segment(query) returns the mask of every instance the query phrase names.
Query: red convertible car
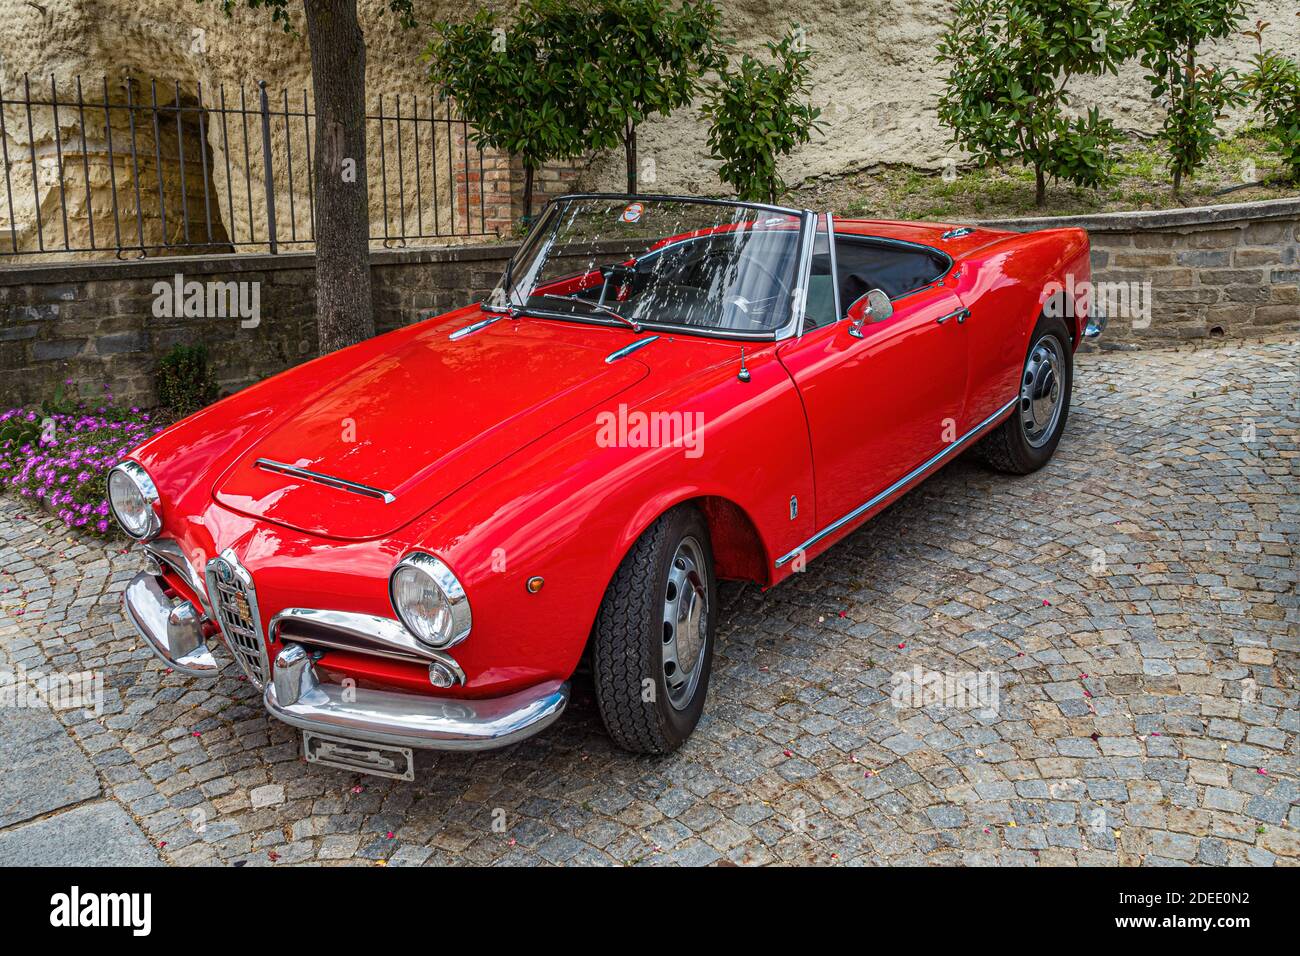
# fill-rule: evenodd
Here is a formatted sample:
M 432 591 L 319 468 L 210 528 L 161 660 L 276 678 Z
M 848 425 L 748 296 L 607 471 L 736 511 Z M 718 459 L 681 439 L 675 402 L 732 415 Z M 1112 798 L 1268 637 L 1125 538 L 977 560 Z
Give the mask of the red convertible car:
M 1051 458 L 1068 417 L 1074 348 L 1103 326 L 1084 296 L 1090 273 L 1088 235 L 1074 228 L 1019 234 L 950 225 L 853 220 L 766 205 L 684 198 L 575 195 L 551 201 L 489 299 L 316 359 L 222 400 L 141 444 L 108 476 L 113 514 L 152 560 L 124 591 L 125 611 L 150 647 L 176 671 L 215 676 L 219 636 L 272 715 L 302 729 L 306 760 L 410 779 L 414 748 L 475 749 L 510 744 L 544 729 L 566 709 L 572 674 L 587 660 L 600 713 L 614 741 L 635 752 L 668 753 L 692 732 L 705 704 L 717 624 L 719 578 L 777 584 L 967 448 L 1010 473 L 1030 473 Z

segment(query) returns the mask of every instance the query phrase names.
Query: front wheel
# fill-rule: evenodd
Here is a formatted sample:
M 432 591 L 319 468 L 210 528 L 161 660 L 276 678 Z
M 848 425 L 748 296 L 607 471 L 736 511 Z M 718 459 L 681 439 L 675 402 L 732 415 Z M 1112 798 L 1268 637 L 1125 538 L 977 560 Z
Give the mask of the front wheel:
M 1064 323 L 1059 317 L 1043 316 L 1035 327 L 1020 378 L 1016 409 L 1008 419 L 976 445 L 975 451 L 986 463 L 999 470 L 1014 474 L 1028 474 L 1042 467 L 1052 456 L 1060 440 L 1069 412 L 1072 384 L 1072 356 L 1071 339 Z
M 718 599 L 708 527 L 698 509 L 686 505 L 662 515 L 638 539 L 617 569 L 603 600 L 592 635 L 592 669 L 598 707 L 609 734 L 622 748 L 639 753 L 664 754 L 675 750 L 692 732 L 702 713 L 711 667 Z

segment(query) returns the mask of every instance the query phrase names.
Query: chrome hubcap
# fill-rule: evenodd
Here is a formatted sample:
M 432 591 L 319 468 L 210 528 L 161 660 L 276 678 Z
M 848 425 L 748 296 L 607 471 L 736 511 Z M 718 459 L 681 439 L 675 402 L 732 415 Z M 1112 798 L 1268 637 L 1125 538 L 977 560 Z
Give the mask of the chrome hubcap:
M 704 564 L 702 547 L 696 539 L 688 536 L 679 543 L 670 565 L 663 606 L 662 655 L 663 674 L 672 706 L 679 710 L 685 708 L 693 698 L 698 682 L 705 649 L 708 621 L 708 590 L 704 578 Z
M 1020 415 L 1026 438 L 1032 447 L 1040 447 L 1048 441 L 1054 433 L 1063 407 L 1064 391 L 1063 371 L 1064 361 L 1059 341 L 1053 336 L 1048 335 L 1039 340 L 1029 354 L 1022 378 L 1019 402 Z

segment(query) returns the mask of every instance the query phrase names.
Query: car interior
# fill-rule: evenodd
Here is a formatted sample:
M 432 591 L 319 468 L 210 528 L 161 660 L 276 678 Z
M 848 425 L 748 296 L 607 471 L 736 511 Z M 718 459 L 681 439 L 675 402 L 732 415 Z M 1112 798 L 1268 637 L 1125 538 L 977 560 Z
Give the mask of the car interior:
M 724 329 L 743 332 L 758 332 L 774 330 L 787 315 L 799 253 L 797 230 L 750 230 L 739 243 L 735 232 L 709 235 L 652 249 L 636 257 L 632 263 L 614 263 L 600 266 L 602 282 L 570 294 L 577 301 L 597 301 L 633 319 L 648 319 L 689 327 Z
M 944 274 L 951 261 L 941 253 L 918 246 L 898 244 L 877 238 L 837 234 L 835 247 L 841 310 L 845 315 L 853 304 L 873 288 L 879 288 L 893 299 L 931 283 Z M 820 239 L 813 255 L 805 318 L 805 330 L 833 323 L 844 316 L 835 314 L 829 251 Z
M 775 329 L 787 307 L 798 253 L 797 232 L 772 230 L 751 233 L 741 253 L 732 234 L 706 237 L 668 245 L 641 255 L 632 263 L 601 266 L 602 282 L 569 294 L 574 300 L 599 301 L 637 320 L 653 314 L 657 320 L 680 325 L 750 332 Z M 837 235 L 835 249 L 841 311 L 837 316 L 829 247 L 823 230 L 814 243 L 805 315 L 805 330 L 832 324 L 845 316 L 852 305 L 874 288 L 894 299 L 925 286 L 943 275 L 952 261 L 937 250 L 875 237 Z

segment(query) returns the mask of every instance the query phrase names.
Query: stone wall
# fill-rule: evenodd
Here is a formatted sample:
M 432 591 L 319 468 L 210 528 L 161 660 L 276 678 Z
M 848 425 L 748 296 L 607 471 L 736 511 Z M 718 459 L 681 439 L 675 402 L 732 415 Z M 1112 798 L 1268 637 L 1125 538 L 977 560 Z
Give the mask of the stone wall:
M 1246 336 L 1290 329 L 1300 332 L 1300 199 L 1278 200 L 1153 212 L 1127 212 L 1086 216 L 990 221 L 986 225 L 1025 231 L 1044 228 L 1075 227 L 1087 229 L 1091 240 L 1094 293 L 1106 297 L 1111 315 L 1106 332 L 1096 343 L 1103 348 L 1128 348 L 1214 336 Z
M 201 259 L 180 257 L 0 268 L 0 409 L 49 398 L 58 383 L 72 378 L 84 396 L 98 396 L 106 386 L 119 402 L 154 404 L 153 374 L 158 359 L 177 344 L 206 344 L 214 372 L 224 395 L 310 359 L 317 354 L 314 257 L 310 254 L 222 254 Z M 377 330 L 382 333 L 486 298 L 518 245 L 497 243 L 372 251 L 372 300 Z M 260 318 L 255 327 L 245 328 L 239 317 L 159 318 L 154 316 L 155 284 L 174 283 L 178 273 L 185 282 L 256 283 Z
M 177 258 L 0 268 L 0 407 L 43 400 L 62 379 L 75 379 L 84 394 L 97 394 L 106 384 L 119 400 L 150 404 L 153 400 L 152 374 L 157 359 L 175 344 L 207 343 L 222 390 L 233 391 L 312 357 L 316 350 L 313 259 L 309 253 L 276 255 L 228 254 L 199 259 Z M 1154 213 L 1124 213 L 1084 218 L 1000 222 L 999 226 L 1024 230 L 1068 226 L 1087 227 L 1093 240 L 1094 283 L 1149 284 L 1152 306 L 1149 324 L 1139 315 L 1113 314 L 1100 347 L 1129 348 L 1218 335 L 1242 337 L 1300 327 L 1300 254 L 1297 249 L 1300 200 L 1277 201 Z M 510 243 L 373 252 L 373 307 L 380 332 L 478 300 L 489 292 L 516 247 Z M 179 271 L 185 280 L 258 283 L 261 323 L 244 329 L 238 318 L 155 318 L 155 283 L 171 281 Z
M 58 382 L 72 378 L 85 395 L 97 395 L 106 384 L 118 400 L 148 405 L 154 401 L 152 376 L 157 359 L 176 344 L 206 343 L 222 392 L 234 391 L 316 355 L 314 260 L 309 252 L 275 255 L 229 254 L 198 259 L 178 258 L 0 269 L 0 407 L 47 399 Z M 377 327 L 381 332 L 483 298 L 496 282 L 514 246 L 478 245 L 440 249 L 383 250 L 372 253 L 372 292 Z M 258 283 L 260 320 L 256 328 L 244 328 L 239 318 L 156 318 L 153 314 L 156 282 L 171 282 L 178 272 L 185 280 Z

